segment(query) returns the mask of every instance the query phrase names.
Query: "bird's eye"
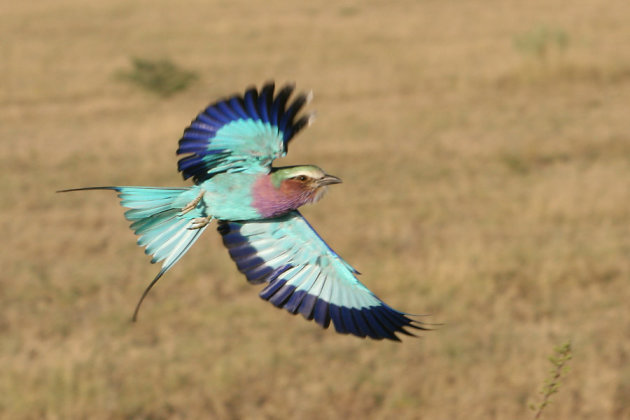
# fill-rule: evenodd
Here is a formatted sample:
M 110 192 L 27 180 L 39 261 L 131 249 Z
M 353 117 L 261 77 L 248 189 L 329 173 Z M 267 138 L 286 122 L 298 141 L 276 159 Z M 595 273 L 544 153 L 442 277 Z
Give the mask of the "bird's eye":
M 301 175 L 297 177 L 298 179 L 298 180 L 302 181 L 306 181 L 307 179 L 308 178 L 304 175 Z

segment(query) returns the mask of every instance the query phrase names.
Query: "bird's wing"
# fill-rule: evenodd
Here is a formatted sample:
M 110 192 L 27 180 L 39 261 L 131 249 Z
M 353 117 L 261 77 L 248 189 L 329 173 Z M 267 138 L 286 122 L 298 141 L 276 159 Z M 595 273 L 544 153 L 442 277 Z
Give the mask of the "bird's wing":
M 288 101 L 294 90 L 294 85 L 286 85 L 274 94 L 274 84 L 271 82 L 264 85 L 260 91 L 253 87 L 246 90 L 243 95 L 236 95 L 213 103 L 198 115 L 185 130 L 179 142 L 178 155 L 185 155 L 178 162 L 178 169 L 185 179 L 192 177 L 197 184 L 218 173 L 227 172 L 269 172 L 272 160 L 286 154 L 288 144 L 292 137 L 312 120 L 312 115 L 305 115 L 296 119 L 300 109 L 310 100 L 311 95 L 301 94 Z
M 240 271 L 246 275 L 249 282 L 254 283 L 268 282 L 267 286 L 261 291 L 260 296 L 278 307 L 284 308 L 294 314 L 300 313 L 308 320 L 313 319 L 326 329 L 332 321 L 337 332 L 376 339 L 387 339 L 398 340 L 396 332 L 412 335 L 404 327 L 426 329 L 421 322 L 409 318 L 407 314 L 393 309 L 378 298 L 356 278 L 357 271 L 346 262 L 329 247 L 301 215 L 297 210 L 282 217 L 252 222 L 220 222 L 218 230 L 222 234 L 223 242 Z

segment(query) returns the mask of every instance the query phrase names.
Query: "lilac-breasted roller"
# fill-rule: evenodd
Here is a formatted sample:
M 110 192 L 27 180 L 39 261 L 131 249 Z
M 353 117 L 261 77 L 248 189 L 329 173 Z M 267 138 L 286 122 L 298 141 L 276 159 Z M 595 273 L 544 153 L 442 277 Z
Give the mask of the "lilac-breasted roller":
M 404 328 L 424 330 L 426 325 L 385 304 L 357 279 L 358 272 L 329 247 L 298 211 L 299 206 L 319 201 L 328 185 L 341 183 L 340 179 L 313 165 L 282 167 L 272 167 L 273 160 L 286 155 L 288 144 L 298 132 L 313 121 L 312 114 L 299 115 L 302 108 L 311 99 L 311 95 L 300 94 L 291 99 L 295 87 L 288 84 L 275 93 L 274 83 L 267 83 L 259 90 L 250 87 L 243 95 L 236 95 L 214 102 L 199 114 L 184 131 L 176 153 L 183 157 L 177 162 L 184 179 L 192 178 L 195 184 L 188 188 L 170 188 L 123 186 L 82 188 L 76 190 L 101 189 L 117 191 L 131 228 L 139 237 L 137 241 L 152 258 L 152 263 L 162 262 L 162 268 L 146 289 L 136 308 L 132 319 L 136 319 L 140 305 L 151 288 L 191 247 L 214 218 L 218 221 L 218 230 L 229 253 L 241 273 L 253 284 L 266 283 L 259 295 L 274 305 L 313 320 L 326 329 L 332 321 L 337 332 L 376 339 L 399 340 L 395 333 L 412 334 Z

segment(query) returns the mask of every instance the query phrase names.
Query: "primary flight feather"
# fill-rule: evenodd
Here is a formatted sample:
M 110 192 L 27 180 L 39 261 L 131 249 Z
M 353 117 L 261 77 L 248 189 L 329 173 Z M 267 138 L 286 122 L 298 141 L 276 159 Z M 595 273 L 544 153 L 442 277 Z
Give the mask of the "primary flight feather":
M 276 92 L 274 83 L 267 83 L 259 90 L 250 87 L 245 93 L 214 102 L 198 115 L 184 131 L 176 153 L 182 156 L 178 163 L 178 169 L 185 179 L 192 178 L 195 184 L 188 188 L 170 188 L 125 186 L 81 188 L 66 191 L 101 189 L 117 191 L 131 228 L 139 236 L 138 242 L 152 258 L 152 263 L 161 262 L 163 267 L 143 293 L 134 313 L 135 321 L 141 303 L 151 288 L 191 247 L 212 220 L 217 219 L 219 232 L 228 251 L 240 272 L 253 284 L 266 283 L 260 296 L 274 305 L 313 320 L 326 329 L 332 322 L 337 332 L 376 339 L 399 340 L 395 333 L 412 334 L 404 328 L 427 330 L 424 324 L 385 304 L 357 279 L 358 272 L 330 248 L 297 210 L 300 206 L 319 201 L 328 185 L 341 183 L 340 179 L 312 165 L 284 167 L 272 167 L 273 160 L 286 155 L 288 144 L 296 134 L 313 120 L 312 114 L 299 115 L 304 105 L 310 101 L 311 95 L 300 94 L 291 99 L 294 85 L 286 85 Z

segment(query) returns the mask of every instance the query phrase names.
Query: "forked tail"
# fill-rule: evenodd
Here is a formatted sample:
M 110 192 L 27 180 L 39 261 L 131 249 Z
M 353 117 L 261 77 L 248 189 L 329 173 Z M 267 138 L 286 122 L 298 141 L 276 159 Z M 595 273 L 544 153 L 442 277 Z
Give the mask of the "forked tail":
M 151 263 L 162 262 L 161 270 L 145 290 L 136 307 L 133 316 L 133 321 L 137 319 L 139 309 L 145 297 L 161 276 L 173 266 L 188 250 L 194 243 L 205 229 L 207 224 L 199 226 L 198 219 L 208 217 L 203 200 L 199 200 L 202 192 L 199 187 L 181 188 L 134 187 L 124 186 L 120 187 L 94 187 L 64 190 L 58 192 L 63 192 L 87 190 L 116 190 L 123 206 L 129 208 L 125 213 L 125 217 L 132 222 L 130 227 L 138 237 L 137 244 L 146 247 L 145 253 L 152 256 Z

